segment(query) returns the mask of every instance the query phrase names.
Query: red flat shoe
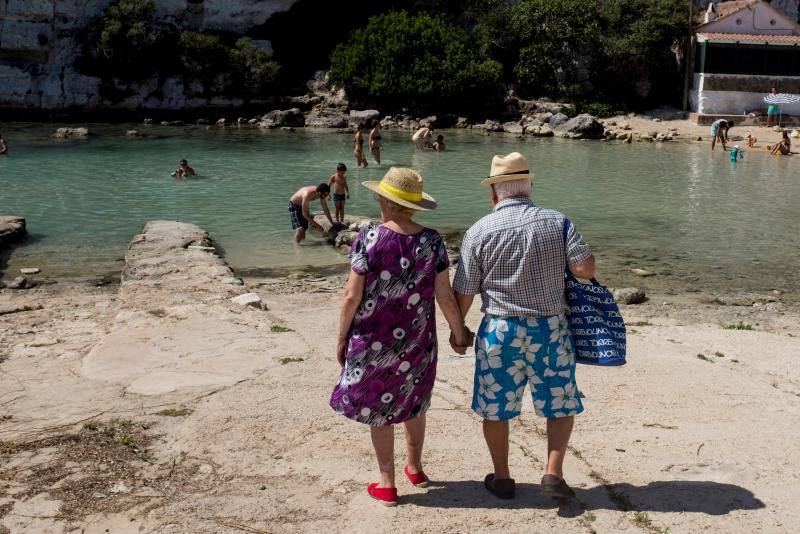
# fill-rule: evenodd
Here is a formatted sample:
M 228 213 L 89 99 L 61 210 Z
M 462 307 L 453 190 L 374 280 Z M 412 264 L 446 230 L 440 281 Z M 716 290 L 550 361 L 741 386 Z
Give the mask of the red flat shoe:
M 396 488 L 378 488 L 378 483 L 372 483 L 367 487 L 368 494 L 374 499 L 375 499 L 385 506 L 396 506 L 398 497 Z
M 415 474 L 411 474 L 408 469 L 407 464 L 404 468 L 404 473 L 410 482 L 415 486 L 424 488 L 429 486 L 429 480 L 422 470 L 421 472 Z

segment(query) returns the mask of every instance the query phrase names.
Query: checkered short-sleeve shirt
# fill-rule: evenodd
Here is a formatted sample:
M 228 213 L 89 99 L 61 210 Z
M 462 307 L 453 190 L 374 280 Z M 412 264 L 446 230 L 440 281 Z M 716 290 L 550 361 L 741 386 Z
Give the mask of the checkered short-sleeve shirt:
M 453 283 L 454 291 L 464 294 L 481 294 L 483 303 L 482 311 L 490 315 L 535 317 L 556 315 L 566 310 L 564 295 L 564 271 L 567 257 L 571 266 L 588 259 L 591 255 L 590 248 L 571 224 L 567 237 L 566 251 L 563 236 L 564 215 L 559 212 L 538 207 L 528 198 L 509 198 L 498 203 L 492 213 L 479 220 L 465 234 L 461 248 L 461 256 Z

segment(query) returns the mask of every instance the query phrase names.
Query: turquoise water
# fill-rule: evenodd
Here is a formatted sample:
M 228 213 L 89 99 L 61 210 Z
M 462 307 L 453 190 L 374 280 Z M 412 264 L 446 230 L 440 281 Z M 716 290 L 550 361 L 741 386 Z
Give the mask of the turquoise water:
M 358 185 L 362 180 L 379 179 L 390 165 L 412 166 L 424 175 L 427 191 L 439 201 L 439 210 L 419 215 L 419 221 L 442 230 L 462 230 L 491 209 L 487 189 L 477 182 L 487 174 L 492 155 L 518 150 L 528 157 L 535 172 L 534 197 L 538 204 L 567 212 L 599 257 L 604 278 L 613 283 L 633 282 L 687 289 L 798 289 L 797 277 L 790 273 L 800 245 L 800 159 L 751 154 L 737 166 L 729 163 L 727 154 L 700 143 L 631 144 L 571 141 L 556 139 L 519 139 L 509 135 L 486 135 L 465 131 L 444 131 L 449 148 L 445 153 L 415 152 L 407 131 L 384 131 L 383 164 L 357 170 L 353 163 L 351 135 L 303 129 L 293 132 L 247 128 L 166 127 L 133 125 L 88 125 L 96 135 L 88 140 L 58 141 L 48 136 L 58 125 L 0 124 L 10 146 L 10 156 L 0 158 L 0 213 L 26 216 L 31 237 L 10 256 L 9 269 L 27 265 L 36 266 L 53 276 L 100 274 L 120 268 L 128 241 L 148 219 L 181 219 L 205 227 L 235 270 L 248 271 L 307 265 L 339 265 L 343 258 L 314 237 L 301 247 L 294 246 L 287 208 L 288 197 L 301 186 L 326 181 L 339 161 L 347 163 L 352 195 L 347 211 L 371 216 L 378 213 L 370 192 Z M 200 173 L 197 178 L 177 182 L 168 175 L 182 156 Z M 627 272 L 635 265 L 659 274 L 642 282 Z M 135 127 L 147 135 L 145 139 L 127 139 L 124 131 Z

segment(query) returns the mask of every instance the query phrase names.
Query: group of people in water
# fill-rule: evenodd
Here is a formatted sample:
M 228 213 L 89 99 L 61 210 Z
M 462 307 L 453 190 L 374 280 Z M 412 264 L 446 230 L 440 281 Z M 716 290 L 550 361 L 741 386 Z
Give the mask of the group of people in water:
M 435 141 L 433 140 L 434 130 L 429 126 L 422 126 L 416 130 L 411 139 L 414 143 L 417 150 L 429 149 L 440 151 L 445 150 L 445 144 L 443 135 L 437 135 Z M 376 164 L 381 164 L 382 137 L 380 133 L 381 128 L 381 124 L 379 120 L 373 119 L 368 139 L 368 148 Z M 364 133 L 366 126 L 362 123 L 358 123 L 356 127 L 356 131 L 354 135 L 354 149 L 353 153 L 356 160 L 357 167 L 368 167 L 368 162 L 363 149 L 364 139 Z
M 309 227 L 320 232 L 324 231 L 321 225 L 315 222 L 309 211 L 311 201 L 319 200 L 325 215 L 332 226 L 345 223 L 345 203 L 351 197 L 346 175 L 347 167 L 344 163 L 338 163 L 334 174 L 330 176 L 327 183 L 302 187 L 291 196 L 288 206 L 292 227 L 295 231 L 294 241 L 300 244 L 305 238 L 305 234 Z M 421 126 L 411 137 L 417 150 L 431 149 L 438 151 L 446 150 L 443 134 L 436 136 L 436 140 L 432 142 L 434 131 L 428 126 Z M 371 124 L 371 128 L 368 138 L 368 146 L 375 162 L 379 165 L 382 147 L 381 124 L 376 118 Z M 357 167 L 367 167 L 368 163 L 363 149 L 365 125 L 359 122 L 354 135 L 354 153 Z M 333 196 L 334 212 L 332 217 L 327 201 L 330 196 Z

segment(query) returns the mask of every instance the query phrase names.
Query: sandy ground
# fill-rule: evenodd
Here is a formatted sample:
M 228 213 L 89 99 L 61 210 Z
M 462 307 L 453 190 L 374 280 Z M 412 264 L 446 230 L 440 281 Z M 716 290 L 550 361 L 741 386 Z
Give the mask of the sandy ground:
M 685 119 L 673 119 L 677 111 L 670 108 L 659 110 L 654 110 L 644 114 L 636 114 L 620 115 L 601 120 L 607 129 L 617 132 L 624 132 L 623 125 L 628 125 L 631 133 L 637 134 L 641 137 L 653 137 L 652 133 L 661 134 L 669 134 L 673 136 L 670 142 L 702 142 L 710 145 L 711 141 L 710 127 L 706 125 L 698 125 L 696 121 Z M 731 142 L 728 147 L 738 144 L 747 151 L 766 151 L 769 145 L 776 143 L 782 138 L 782 133 L 771 127 L 740 124 L 734 126 L 730 131 Z M 745 138 L 749 133 L 756 137 L 757 142 L 753 148 L 748 148 Z M 797 146 L 800 140 L 793 139 L 793 153 L 797 153 Z
M 554 528 L 569 532 L 795 532 L 800 516 L 795 503 L 800 499 L 800 371 L 794 360 L 800 352 L 800 313 L 776 303 L 751 308 L 703 304 L 703 297 L 654 296 L 642 305 L 622 307 L 629 329 L 629 364 L 621 369 L 578 368 L 578 383 L 585 396 L 586 413 L 578 417 L 565 475 L 577 493 L 577 501 L 564 506 L 537 494 L 545 457 L 544 425 L 526 399 L 522 416 L 512 426 L 511 467 L 519 492 L 514 502 L 498 501 L 483 489 L 481 480 L 491 467 L 477 416 L 469 410 L 474 356 L 458 357 L 442 342 L 434 400 L 428 416 L 425 467 L 434 485 L 418 490 L 399 477 L 400 506 L 388 510 L 366 497 L 365 488 L 377 475 L 367 429 L 334 413 L 327 404 L 338 370 L 333 351 L 343 276 L 302 276 L 244 281 L 262 297 L 269 310 L 238 307 L 225 300 L 177 298 L 169 293 L 147 292 L 152 313 L 131 314 L 124 291 L 66 283 L 20 292 L 0 291 L 0 307 L 42 303 L 43 309 L 0 315 L 0 532 L 270 532 L 355 531 L 464 532 L 488 529 L 510 532 L 536 532 Z M 135 328 L 139 362 L 129 340 L 117 338 L 120 328 Z M 753 331 L 722 328 L 740 322 L 753 326 Z M 402 439 L 398 432 L 397 465 L 402 468 Z M 480 312 L 473 311 L 468 322 L 476 326 Z M 448 332 L 439 313 L 440 338 Z M 99 354 L 107 376 L 97 373 Z

